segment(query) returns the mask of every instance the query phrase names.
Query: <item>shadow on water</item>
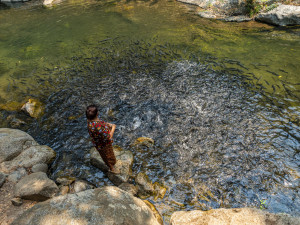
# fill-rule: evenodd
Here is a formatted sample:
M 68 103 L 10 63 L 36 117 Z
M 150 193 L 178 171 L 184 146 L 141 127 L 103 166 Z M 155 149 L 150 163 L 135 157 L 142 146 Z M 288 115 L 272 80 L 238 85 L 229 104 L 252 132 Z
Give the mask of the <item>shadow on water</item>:
M 103 173 L 89 164 L 89 150 L 91 146 L 86 128 L 84 112 L 87 105 L 93 103 L 98 105 L 102 119 L 118 124 L 114 143 L 132 150 L 135 156 L 134 173 L 145 171 L 152 180 L 165 184 L 169 189 L 164 199 L 158 200 L 154 203 L 166 221 L 174 210 L 200 209 L 204 210 L 222 207 L 259 207 L 262 199 L 266 200 L 266 208 L 272 212 L 296 213 L 300 211 L 299 192 L 299 151 L 300 147 L 299 126 L 299 89 L 292 91 L 290 87 L 299 87 L 299 83 L 289 87 L 288 83 L 283 82 L 279 88 L 285 89 L 284 94 L 269 93 L 266 88 L 267 84 L 247 72 L 246 68 L 237 61 L 227 60 L 220 62 L 215 58 L 201 53 L 187 53 L 178 50 L 173 46 L 156 44 L 154 39 L 149 42 L 137 41 L 128 43 L 117 40 L 108 39 L 99 42 L 88 54 L 72 58 L 69 67 L 55 67 L 45 70 L 45 74 L 30 81 L 36 84 L 34 91 L 14 90 L 17 95 L 40 98 L 45 104 L 45 112 L 41 119 L 33 121 L 25 128 L 38 142 L 51 146 L 58 154 L 51 167 L 51 178 L 66 175 L 88 180 L 98 186 L 110 183 Z M 129 146 L 139 136 L 152 137 L 155 141 L 155 146 L 137 151 Z

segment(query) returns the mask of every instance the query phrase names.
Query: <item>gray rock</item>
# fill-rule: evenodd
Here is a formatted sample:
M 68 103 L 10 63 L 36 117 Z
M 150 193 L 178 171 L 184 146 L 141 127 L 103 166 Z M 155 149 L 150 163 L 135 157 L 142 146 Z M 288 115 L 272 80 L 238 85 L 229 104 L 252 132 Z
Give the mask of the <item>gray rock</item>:
M 48 165 L 44 163 L 40 163 L 35 165 L 31 168 L 32 173 L 33 172 L 34 173 L 38 172 L 42 172 L 47 173 L 48 169 Z
M 56 179 L 56 182 L 59 184 L 66 186 L 72 184 L 76 179 L 72 177 L 60 177 Z
M 39 203 L 34 206 L 25 212 L 14 221 L 13 221 L 12 225 L 21 225 L 61 224 L 67 225 L 76 224 L 81 225 L 85 224 L 94 225 L 104 224 L 157 225 L 159 224 L 152 211 L 143 201 L 116 187 L 108 186 L 102 188 L 92 189 L 74 194 L 70 194 L 62 196 L 55 197 L 47 201 Z
M 11 160 L 17 156 L 24 150 L 29 147 L 33 145 L 37 145 L 37 144 L 32 137 L 28 134 L 22 131 L 15 129 L 4 128 L 0 128 L 0 163 L 6 161 Z
M 16 183 L 23 177 L 29 174 L 27 172 L 24 168 L 20 168 L 10 174 L 7 179 L 7 180 L 11 182 Z
M 137 193 L 138 189 L 135 185 L 127 183 L 123 183 L 117 187 L 119 187 L 119 188 L 135 196 Z
M 23 151 L 16 157 L 13 160 L 9 161 L 2 162 L 0 165 L 0 172 L 9 173 L 16 170 L 18 168 L 22 167 L 26 168 L 30 168 L 35 165 L 37 164 L 44 163 L 48 164 L 54 159 L 56 154 L 55 153 L 50 147 L 43 145 L 38 145 L 36 146 L 32 146 Z
M 213 12 L 209 11 L 202 11 L 198 13 L 199 16 L 204 18 L 211 19 L 216 19 L 217 17 Z
M 246 9 L 245 7 L 246 5 L 244 0 L 177 0 L 180 2 L 191 4 L 199 6 L 204 9 L 215 9 L 212 11 L 217 11 L 220 13 L 228 15 L 239 15 L 244 14 Z
M 115 166 L 117 168 L 122 172 L 119 174 L 108 173 L 109 178 L 115 185 L 119 185 L 124 182 L 127 182 L 129 178 L 132 173 L 133 157 L 133 155 L 131 151 L 126 151 L 114 145 L 113 149 L 117 160 L 117 162 Z M 93 147 L 90 152 L 91 158 L 91 164 L 98 168 L 104 172 L 108 172 L 109 169 L 104 162 L 101 157 L 97 150 Z
M 245 22 L 250 21 L 253 19 L 251 18 L 246 16 L 242 16 L 242 15 L 240 16 L 232 16 L 228 17 L 222 18 L 219 19 L 227 22 Z
M 74 187 L 73 188 L 75 193 L 83 191 L 94 188 L 93 186 L 89 184 L 85 181 L 81 180 L 76 180 L 74 184 Z
M 150 194 L 150 195 L 154 193 L 154 187 L 151 181 L 145 173 L 140 172 L 140 173 L 136 176 L 135 181 L 138 187 L 139 191 L 139 193 L 143 195 Z
M 6 174 L 0 172 L 0 189 L 2 187 L 6 180 Z
M 288 5 L 281 5 L 276 8 L 266 13 L 262 13 L 256 16 L 255 20 L 275 25 L 283 26 L 292 25 L 300 25 L 300 6 Z
M 43 201 L 48 199 L 54 196 L 59 190 L 57 186 L 54 181 L 50 180 L 45 173 L 41 172 L 36 172 L 38 173 L 33 173 L 23 178 L 16 184 L 15 189 L 15 196 L 24 199 L 39 201 Z
M 44 6 L 51 7 L 52 6 L 60 3 L 64 1 L 62 0 L 44 0 L 43 3 Z
M 22 199 L 17 197 L 18 198 L 13 198 L 11 201 L 14 206 L 21 206 L 23 204 L 23 200 Z
M 220 208 L 222 209 L 214 209 L 207 211 L 196 210 L 192 211 L 179 211 L 172 214 L 170 221 L 170 225 L 194 225 L 198 224 L 215 225 L 219 224 L 250 225 L 296 225 L 300 225 L 300 218 L 292 217 L 286 214 L 274 214 L 264 211 L 256 209 L 250 208 L 246 208 L 226 209 Z

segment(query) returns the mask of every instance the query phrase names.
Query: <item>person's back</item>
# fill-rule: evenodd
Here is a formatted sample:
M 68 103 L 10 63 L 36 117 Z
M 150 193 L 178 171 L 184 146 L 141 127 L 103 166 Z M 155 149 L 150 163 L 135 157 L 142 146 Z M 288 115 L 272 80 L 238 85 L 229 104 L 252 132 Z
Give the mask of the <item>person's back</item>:
M 120 172 L 113 167 L 116 163 L 116 159 L 113 151 L 112 144 L 113 140 L 112 140 L 116 125 L 104 122 L 98 118 L 99 115 L 97 107 L 95 105 L 91 105 L 87 107 L 86 111 L 87 123 L 88 131 L 92 139 L 92 141 L 103 160 L 109 168 L 111 172 L 116 173 Z

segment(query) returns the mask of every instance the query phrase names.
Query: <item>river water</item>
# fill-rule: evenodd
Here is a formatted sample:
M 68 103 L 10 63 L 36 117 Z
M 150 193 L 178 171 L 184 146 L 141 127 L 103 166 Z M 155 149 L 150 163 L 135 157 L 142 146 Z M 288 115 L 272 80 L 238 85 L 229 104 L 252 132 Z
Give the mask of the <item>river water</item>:
M 202 19 L 195 15 L 196 8 L 171 1 L 69 1 L 52 8 L 46 8 L 30 3 L 17 8 L 5 8 L 0 11 L 0 65 L 1 127 L 11 126 L 9 115 L 23 120 L 28 124 L 18 127 L 28 132 L 40 143 L 50 145 L 58 154 L 51 167 L 49 175 L 54 179 L 59 176 L 72 176 L 89 181 L 97 186 L 111 184 L 105 175 L 89 163 L 89 150 L 91 146 L 87 132 L 84 114 L 85 107 L 91 103 L 98 104 L 102 119 L 117 124 L 114 143 L 132 151 L 135 157 L 133 173 L 145 172 L 153 182 L 159 182 L 169 188 L 163 199 L 150 198 L 167 223 L 172 212 L 179 210 L 243 207 L 262 208 L 272 212 L 285 212 L 295 214 L 300 212 L 299 187 L 300 183 L 299 156 L 300 145 L 299 120 L 300 77 L 299 72 L 300 46 L 300 27 L 278 28 L 253 22 L 245 23 L 231 23 Z M 30 97 L 38 99 L 45 104 L 45 112 L 39 120 L 29 118 L 22 113 L 13 109 L 18 102 L 23 102 Z M 155 146 L 136 148 L 131 145 L 140 136 L 150 137 L 155 140 Z

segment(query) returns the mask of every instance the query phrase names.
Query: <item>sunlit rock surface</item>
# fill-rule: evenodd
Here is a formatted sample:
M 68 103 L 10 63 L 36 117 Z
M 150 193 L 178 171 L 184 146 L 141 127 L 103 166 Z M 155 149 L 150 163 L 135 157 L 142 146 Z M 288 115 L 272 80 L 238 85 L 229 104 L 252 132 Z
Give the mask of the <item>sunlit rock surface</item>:
M 113 146 L 113 150 L 117 160 L 115 167 L 121 171 L 121 173 L 119 174 L 108 173 L 108 176 L 111 181 L 116 185 L 120 185 L 122 183 L 127 182 L 132 172 L 133 159 L 133 155 L 131 151 L 124 150 L 116 146 Z M 101 157 L 97 150 L 93 147 L 90 152 L 91 158 L 91 164 L 98 168 L 104 172 L 108 172 L 109 169 L 104 162 Z
M 21 109 L 27 113 L 32 117 L 34 118 L 38 118 L 43 112 L 43 107 L 42 103 L 36 100 L 30 99 L 29 98 L 28 102 L 27 102 L 23 105 Z
M 17 156 L 24 150 L 33 145 L 37 145 L 33 138 L 28 134 L 20 130 L 14 129 L 4 128 L 0 128 L 0 162 L 11 160 Z
M 33 225 L 56 224 L 60 224 L 69 225 L 74 224 L 81 225 L 90 224 L 88 225 L 111 224 L 150 225 L 160 225 L 150 208 L 141 200 L 122 190 L 116 187 L 108 186 L 108 187 L 93 189 L 74 194 L 70 194 L 53 198 L 45 202 L 39 203 L 24 213 L 11 224 L 14 225 L 24 225 L 29 224 Z
M 24 177 L 16 184 L 15 189 L 15 196 L 18 197 L 25 199 L 37 201 L 43 201 L 48 199 L 54 196 L 59 190 L 57 186 L 54 181 L 50 180 L 45 173 L 41 172 L 37 172 Z
M 222 209 L 215 209 L 207 211 L 193 210 L 195 211 L 179 211 L 172 214 L 170 222 L 171 225 L 197 225 L 201 224 L 210 225 L 300 225 L 300 219 L 286 214 L 275 214 L 269 213 L 265 211 L 251 208 L 246 208 L 226 209 L 220 208 Z
M 266 13 L 262 13 L 256 16 L 255 20 L 259 21 L 275 25 L 283 26 L 292 25 L 300 25 L 300 6 L 288 5 L 281 5 L 276 8 Z

